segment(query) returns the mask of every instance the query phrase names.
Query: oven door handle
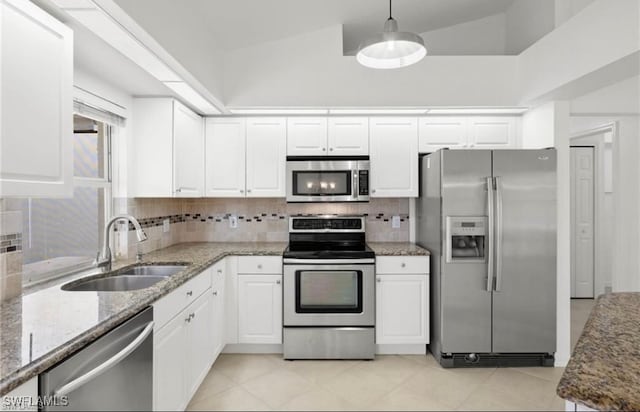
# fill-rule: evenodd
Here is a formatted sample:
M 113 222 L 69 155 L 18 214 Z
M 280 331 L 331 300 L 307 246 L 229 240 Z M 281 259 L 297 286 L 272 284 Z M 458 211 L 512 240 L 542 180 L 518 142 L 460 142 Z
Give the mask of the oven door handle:
M 316 264 L 327 265 L 343 265 L 375 264 L 375 259 L 371 258 L 363 259 L 306 259 L 287 258 L 283 259 L 283 264 L 313 265 L 318 265 Z

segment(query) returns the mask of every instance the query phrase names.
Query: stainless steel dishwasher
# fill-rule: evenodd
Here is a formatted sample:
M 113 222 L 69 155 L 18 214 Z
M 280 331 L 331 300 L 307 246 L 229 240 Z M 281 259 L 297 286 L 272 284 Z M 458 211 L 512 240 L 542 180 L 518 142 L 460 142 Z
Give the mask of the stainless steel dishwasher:
M 152 410 L 153 348 L 153 312 L 151 307 L 146 309 L 75 354 L 40 375 L 39 380 L 40 396 L 44 403 L 40 410 L 47 411 L 64 411 L 81 410 L 85 411 L 126 410 Z

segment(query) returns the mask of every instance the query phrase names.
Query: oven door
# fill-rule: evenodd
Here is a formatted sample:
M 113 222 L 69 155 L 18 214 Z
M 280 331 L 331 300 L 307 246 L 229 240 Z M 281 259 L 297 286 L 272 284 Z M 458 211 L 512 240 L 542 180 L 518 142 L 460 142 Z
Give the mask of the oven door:
M 287 165 L 287 202 L 335 202 L 358 201 L 359 186 L 358 161 L 339 161 L 311 160 L 307 161 L 299 160 L 288 160 Z
M 352 261 L 345 263 L 335 263 L 328 264 L 284 264 L 284 285 L 283 308 L 284 326 L 375 326 L 375 308 L 374 301 L 375 297 L 374 264 L 359 264 Z

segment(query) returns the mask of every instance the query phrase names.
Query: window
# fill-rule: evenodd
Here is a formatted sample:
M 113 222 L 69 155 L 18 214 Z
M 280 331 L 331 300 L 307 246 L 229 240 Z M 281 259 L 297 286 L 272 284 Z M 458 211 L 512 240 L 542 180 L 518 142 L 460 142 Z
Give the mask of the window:
M 34 282 L 90 267 L 102 243 L 101 235 L 104 227 L 106 218 L 110 213 L 111 202 L 110 151 L 112 126 L 75 114 L 73 143 L 74 155 L 74 198 L 60 199 L 35 198 L 19 199 L 6 199 L 7 210 L 19 210 L 22 214 L 23 283 Z

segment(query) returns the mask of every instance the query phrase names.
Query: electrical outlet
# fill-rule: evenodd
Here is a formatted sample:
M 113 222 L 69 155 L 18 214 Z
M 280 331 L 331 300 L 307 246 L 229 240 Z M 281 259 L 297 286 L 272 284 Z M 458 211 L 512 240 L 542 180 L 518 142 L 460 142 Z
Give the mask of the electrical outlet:
M 170 219 L 164 219 L 163 222 L 163 232 L 165 233 L 170 231 Z
M 238 226 L 238 217 L 235 215 L 230 215 L 229 218 L 229 227 L 232 228 L 237 228 Z
M 394 216 L 392 216 L 392 221 L 391 219 L 392 224 L 392 228 L 397 229 L 399 229 L 401 224 L 400 216 L 396 215 Z

